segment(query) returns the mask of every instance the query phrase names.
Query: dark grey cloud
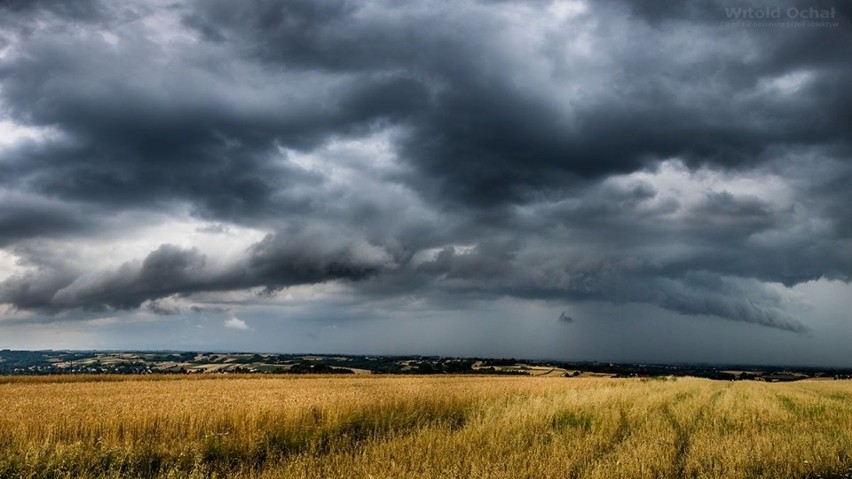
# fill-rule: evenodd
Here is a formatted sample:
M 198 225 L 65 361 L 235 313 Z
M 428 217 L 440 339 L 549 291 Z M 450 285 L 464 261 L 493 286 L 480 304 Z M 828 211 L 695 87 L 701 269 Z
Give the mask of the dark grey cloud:
M 529 299 L 590 300 L 620 303 L 650 303 L 687 315 L 710 315 L 797 332 L 806 332 L 810 328 L 790 311 L 795 301 L 781 292 L 778 286 L 767 285 L 758 280 L 726 275 L 725 270 L 718 268 L 703 270 L 696 264 L 663 269 L 655 263 L 661 261 L 661 255 L 648 255 L 635 246 L 629 249 L 618 248 L 618 253 L 607 253 L 608 246 L 600 244 L 600 250 L 595 251 L 595 245 L 583 244 L 580 248 L 534 245 L 494 250 L 495 244 L 460 254 L 450 249 L 442 250 L 433 261 L 422 264 L 417 271 L 430 288 L 455 296 L 466 295 L 476 297 L 510 296 Z M 688 255 L 696 263 L 706 260 L 703 254 Z
M 448 303 L 500 297 L 652 304 L 686 315 L 709 315 L 796 332 L 808 330 L 786 288 L 820 278 L 849 282 L 852 271 L 852 216 L 848 215 L 852 118 L 849 6 L 827 2 L 794 2 L 783 6 L 836 8 L 836 27 L 756 28 L 725 26 L 725 8 L 749 6 L 740 2 L 467 2 L 447 7 L 379 1 L 213 1 L 171 3 L 15 2 L 3 3 L 0 118 L 42 133 L 0 149 L 0 209 L 0 246 L 22 266 L 0 282 L 0 303 L 47 314 L 74 309 L 96 311 L 144 308 L 158 315 L 179 312 L 164 299 L 250 289 L 269 295 L 289 286 L 341 281 L 363 302 L 414 295 Z M 67 252 L 91 243 L 121 245 L 140 230 L 140 214 L 208 222 L 192 229 L 202 237 L 134 253 L 119 265 L 88 265 Z M 238 239 L 243 227 L 269 234 L 225 258 L 207 250 L 204 241 Z
M 8 0 L 3 3 L 4 15 L 4 23 L 14 24 L 20 21 L 30 21 L 38 17 L 54 17 L 64 20 L 69 19 L 76 22 L 90 23 L 104 18 L 106 12 L 102 5 L 93 0 L 71 0 L 67 1 L 59 0 Z M 33 26 L 20 22 L 17 26 L 26 31 Z
M 299 199 L 287 196 L 288 187 L 322 180 L 288 164 L 277 148 L 282 145 L 298 149 L 312 149 L 330 136 L 368 132 L 376 122 L 389 121 L 411 109 L 422 95 L 417 84 L 401 74 L 378 74 L 366 79 L 314 78 L 306 72 L 271 72 L 239 61 L 234 51 L 182 45 L 180 52 L 167 52 L 149 35 L 138 31 L 122 32 L 128 14 L 113 10 L 104 22 L 107 29 L 119 36 L 115 46 L 96 32 L 84 33 L 70 27 L 77 17 L 33 17 L 49 22 L 45 28 L 19 39 L 15 53 L 0 66 L 4 103 L 8 116 L 30 126 L 57 128 L 64 136 L 45 145 L 23 145 L 0 166 L 0 184 L 85 204 L 112 205 L 118 208 L 161 208 L 170 201 L 190 201 L 199 216 L 238 222 L 260 221 L 283 208 L 292 210 L 306 205 Z M 218 71 L 220 61 L 236 71 Z
M 721 277 L 703 272 L 690 272 L 682 281 L 662 280 L 653 293 L 662 297 L 653 302 L 669 309 L 687 314 L 703 314 L 736 319 L 743 321 L 790 331 L 805 332 L 809 329 L 802 321 L 788 312 L 784 297 L 773 290 L 754 280 L 745 280 Z
M 330 231 L 306 231 L 289 234 L 269 235 L 249 248 L 247 255 L 236 264 L 220 269 L 209 267 L 206 256 L 194 248 L 188 249 L 169 244 L 163 244 L 140 261 L 127 262 L 113 270 L 91 272 L 71 271 L 63 264 L 40 268 L 38 273 L 13 276 L 0 283 L 0 303 L 8 303 L 24 308 L 49 312 L 58 310 L 80 308 L 93 311 L 132 309 L 142 306 L 156 314 L 175 314 L 179 311 L 161 304 L 158 300 L 175 295 L 187 295 L 198 292 L 239 290 L 261 287 L 260 294 L 270 294 L 287 286 L 318 283 L 335 280 L 360 280 L 394 267 L 393 258 L 383 249 L 360 240 L 340 236 Z
M 400 146 L 419 173 L 438 178 L 437 193 L 485 206 L 521 198 L 531 190 L 558 185 L 577 177 L 586 178 L 633 170 L 659 158 L 679 156 L 694 164 L 709 162 L 730 166 L 752 165 L 766 160 L 765 153 L 774 146 L 836 144 L 848 148 L 850 96 L 840 90 L 852 73 L 843 60 L 850 54 L 848 19 L 842 9 L 838 15 L 841 28 L 787 30 L 776 34 L 720 28 L 727 6 L 745 6 L 741 2 L 691 3 L 679 6 L 635 2 L 589 5 L 590 12 L 542 33 L 545 38 L 532 54 L 545 64 L 549 78 L 541 79 L 513 53 L 512 30 L 497 6 L 479 4 L 456 10 L 403 9 L 391 3 L 300 2 L 235 4 L 231 2 L 201 2 L 185 21 L 214 42 L 230 43 L 266 62 L 332 74 L 343 72 L 365 76 L 372 72 L 404 71 L 432 87 L 430 101 L 413 111 L 408 123 L 413 132 Z M 803 70 L 814 71 L 816 78 L 792 99 L 759 90 L 760 81 Z M 591 31 L 597 61 L 565 57 L 564 51 L 585 27 Z M 553 100 L 567 87 L 581 89 L 579 94 Z M 739 55 L 744 41 L 756 55 Z M 542 8 L 542 3 L 527 2 L 528 8 Z M 659 22 L 665 18 L 677 18 L 680 22 Z
M 20 240 L 44 236 L 53 236 L 64 233 L 73 232 L 83 232 L 94 229 L 92 222 L 73 209 L 64 205 L 27 198 L 4 198 L 4 205 L 0 210 L 0 247 L 10 245 Z
M 193 305 L 189 308 L 193 313 L 200 314 L 208 313 L 221 314 L 226 312 L 229 310 L 226 308 L 218 307 L 214 306 L 210 307 L 204 306 Z
M 180 314 L 180 308 L 167 306 L 156 300 L 152 300 L 145 303 L 144 307 L 149 311 L 157 315 L 162 316 L 170 316 Z

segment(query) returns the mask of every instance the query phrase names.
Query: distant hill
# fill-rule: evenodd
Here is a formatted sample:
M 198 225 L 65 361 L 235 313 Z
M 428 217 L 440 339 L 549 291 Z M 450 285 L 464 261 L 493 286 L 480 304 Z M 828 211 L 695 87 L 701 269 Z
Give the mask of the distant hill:
M 482 358 L 463 358 L 428 356 L 399 356 L 247 353 L 148 351 L 19 351 L 7 349 L 0 351 L 0 375 L 86 374 L 373 374 L 484 374 L 576 377 L 591 376 L 662 378 L 673 376 L 691 376 L 723 380 L 790 381 L 810 378 L 831 379 L 852 379 L 852 369 L 846 369 L 763 366 L 633 364 L 627 363 L 566 362 L 537 360 Z

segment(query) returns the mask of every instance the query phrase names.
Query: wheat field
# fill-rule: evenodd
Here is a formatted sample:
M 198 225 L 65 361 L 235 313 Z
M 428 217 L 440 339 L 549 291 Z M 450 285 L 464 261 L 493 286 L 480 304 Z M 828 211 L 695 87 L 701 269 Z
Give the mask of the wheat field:
M 447 376 L 285 377 L 236 376 L 193 378 L 170 376 L 138 378 L 102 377 L 0 378 L 0 478 L 188 477 L 289 478 L 781 478 L 849 477 L 852 464 L 852 381 L 805 381 L 793 383 L 724 382 L 687 378 L 660 380 L 622 379 Z

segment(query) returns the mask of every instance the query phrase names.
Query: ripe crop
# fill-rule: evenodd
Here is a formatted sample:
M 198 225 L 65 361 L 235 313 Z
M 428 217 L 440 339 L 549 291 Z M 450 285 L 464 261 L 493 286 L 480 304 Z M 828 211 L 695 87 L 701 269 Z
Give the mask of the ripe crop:
M 228 376 L 193 378 L 170 376 L 143 378 L 69 376 L 57 378 L 0 378 L 0 477 L 170 477 L 529 478 L 758 478 L 846 477 L 852 465 L 852 381 L 804 381 L 792 383 L 726 382 L 687 378 L 661 381 L 635 379 L 523 377 L 431 376 L 288 377 Z

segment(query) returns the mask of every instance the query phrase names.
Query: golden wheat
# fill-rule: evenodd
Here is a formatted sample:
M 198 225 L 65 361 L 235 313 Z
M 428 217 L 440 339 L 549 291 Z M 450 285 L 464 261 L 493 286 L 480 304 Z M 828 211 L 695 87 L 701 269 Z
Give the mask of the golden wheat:
M 205 380 L 167 376 L 150 378 L 86 377 L 2 379 L 0 385 L 0 477 L 193 477 L 300 478 L 342 477 L 365 478 L 754 478 L 846 477 L 852 462 L 852 383 L 844 381 L 807 381 L 794 383 L 720 382 L 689 378 L 661 381 L 631 379 L 498 377 L 281 377 L 233 376 Z

